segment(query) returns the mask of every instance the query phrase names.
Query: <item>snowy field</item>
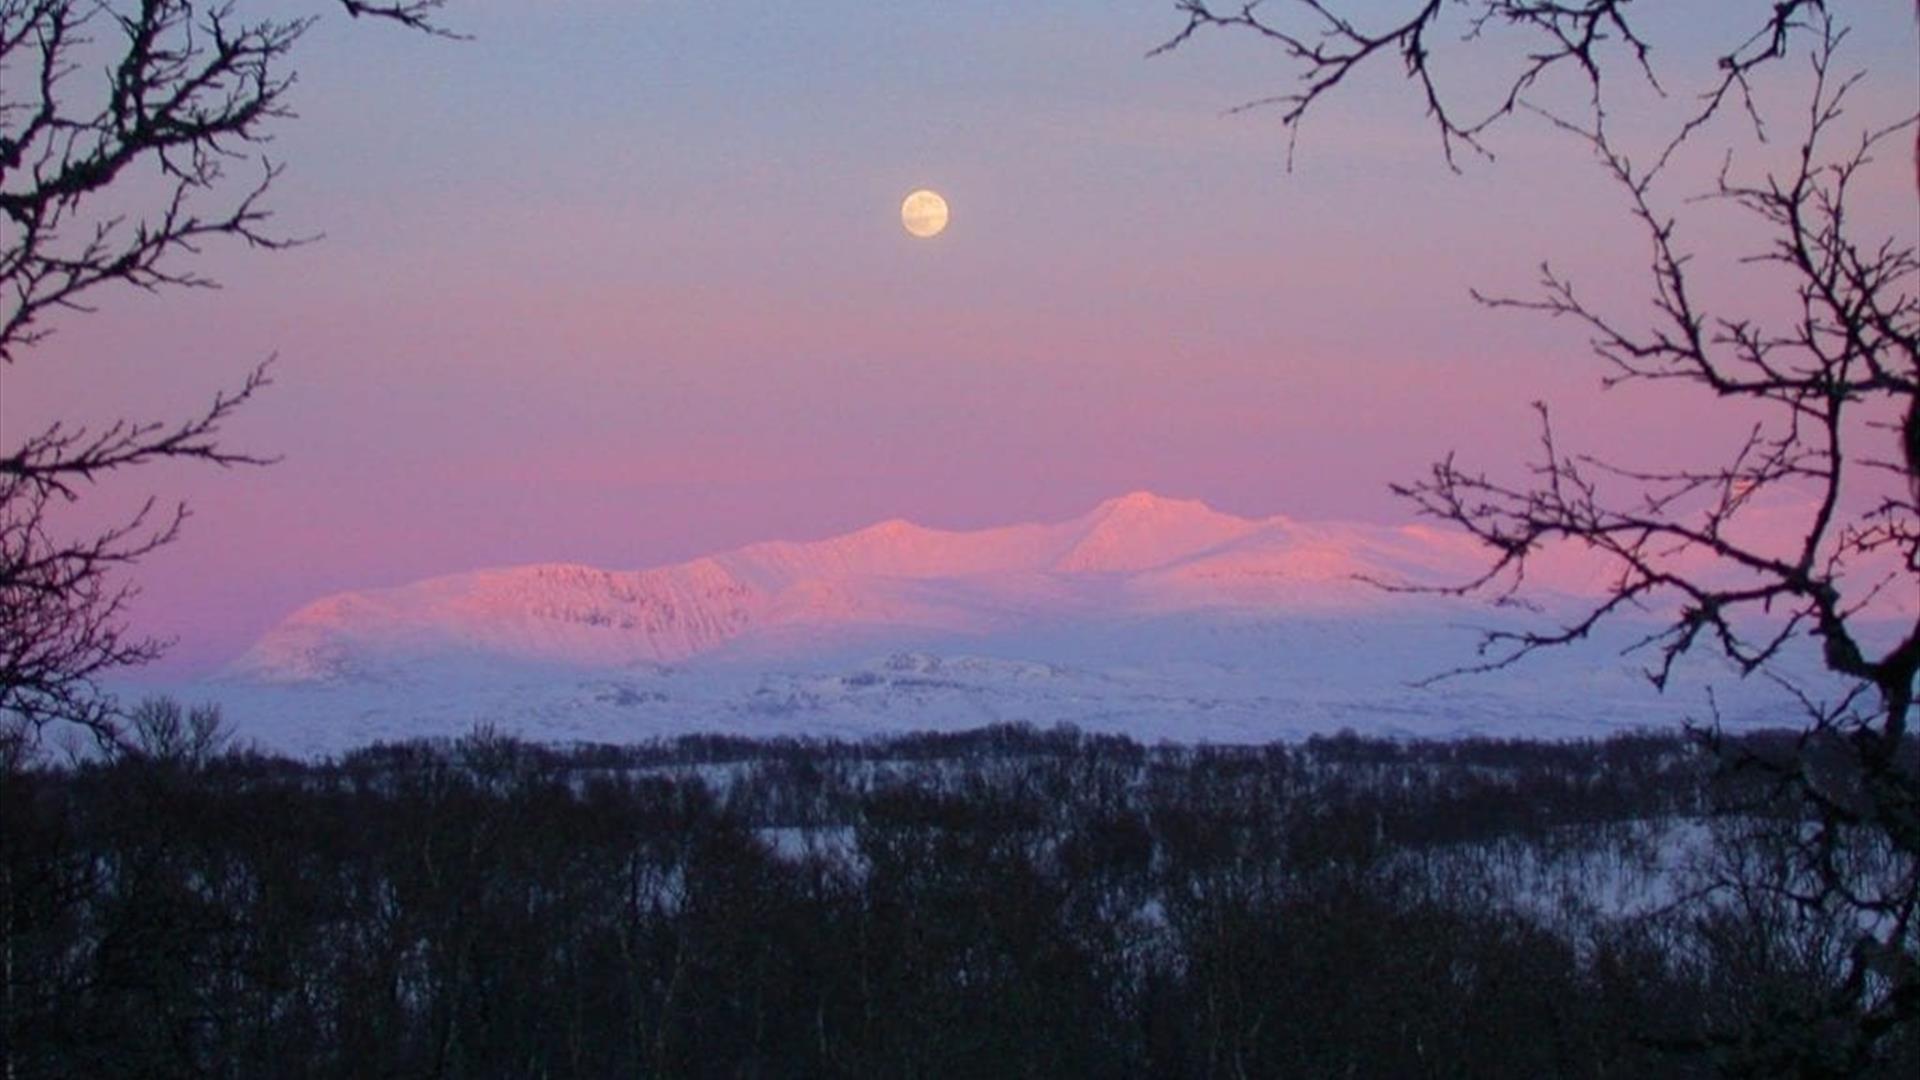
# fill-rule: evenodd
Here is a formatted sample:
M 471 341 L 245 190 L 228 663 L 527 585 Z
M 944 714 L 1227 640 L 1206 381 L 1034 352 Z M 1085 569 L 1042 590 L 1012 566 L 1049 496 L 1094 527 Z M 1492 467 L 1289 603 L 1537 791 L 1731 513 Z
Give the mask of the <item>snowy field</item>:
M 1426 678 L 1474 660 L 1472 632 L 1423 620 L 1230 620 L 1189 616 L 1116 627 L 1065 627 L 1013 636 L 921 642 L 918 648 L 866 655 L 848 650 L 802 660 L 727 660 L 582 669 L 442 657 L 395 664 L 375 673 L 287 682 L 230 677 L 183 684 L 128 684 L 123 694 L 169 693 L 188 702 L 217 701 L 238 735 L 272 750 L 306 756 L 336 753 L 375 741 L 462 734 L 478 723 L 543 742 L 623 742 L 695 732 L 853 737 L 917 730 L 957 730 L 996 722 L 1065 723 L 1148 741 L 1256 743 L 1348 729 L 1395 738 L 1447 738 L 1474 735 L 1567 738 L 1719 720 L 1730 728 L 1795 724 L 1792 705 L 1770 684 L 1735 679 L 1702 657 L 1663 695 L 1652 690 L 1633 657 L 1617 655 L 1630 636 L 1538 656 L 1514 668 L 1419 685 Z

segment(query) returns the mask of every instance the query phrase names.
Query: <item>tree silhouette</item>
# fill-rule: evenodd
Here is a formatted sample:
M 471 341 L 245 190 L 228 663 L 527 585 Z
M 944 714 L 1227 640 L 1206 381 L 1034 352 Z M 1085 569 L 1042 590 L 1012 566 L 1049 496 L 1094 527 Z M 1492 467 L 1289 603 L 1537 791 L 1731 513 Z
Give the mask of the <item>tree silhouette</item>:
M 232 0 L 0 0 L 0 325 L 0 371 L 5 371 L 53 333 L 56 317 L 86 312 L 115 289 L 207 288 L 215 283 L 193 267 L 204 244 L 223 239 L 273 251 L 298 242 L 268 230 L 263 198 L 280 169 L 261 150 L 274 125 L 289 118 L 287 59 L 314 18 L 275 19 L 245 15 Z M 0 716 L 29 738 L 54 721 L 77 724 L 105 743 L 116 739 L 115 705 L 95 681 L 106 671 L 155 659 L 165 644 L 129 632 L 124 609 L 134 590 L 124 572 L 178 535 L 187 509 L 150 500 L 119 524 L 79 537 L 63 533 L 52 520 L 56 511 L 103 477 L 169 459 L 235 466 L 267 459 L 223 445 L 220 429 L 269 379 L 262 363 L 237 388 L 217 393 L 205 410 L 178 421 L 122 420 L 97 430 L 55 422 L 0 447 Z M 443 34 L 433 17 L 444 0 L 339 1 L 344 11 Z
M 1652 316 L 1640 321 L 1596 304 L 1548 264 L 1535 297 L 1474 297 L 1486 306 L 1540 312 L 1581 325 L 1606 369 L 1604 385 L 1650 384 L 1752 422 L 1744 438 L 1710 462 L 1642 465 L 1567 449 L 1541 403 L 1539 451 L 1516 480 L 1465 466 L 1449 454 L 1426 477 L 1393 487 L 1419 511 L 1471 534 L 1489 553 L 1483 575 L 1440 591 L 1511 599 L 1541 552 L 1570 544 L 1603 560 L 1610 571 L 1602 596 L 1567 620 L 1485 634 L 1475 671 L 1507 667 L 1540 650 L 1579 643 L 1608 621 L 1649 610 L 1663 619 L 1639 644 L 1650 680 L 1664 690 L 1679 661 L 1696 652 L 1718 652 L 1743 675 L 1773 680 L 1805 718 L 1805 737 L 1785 753 L 1739 760 L 1764 771 L 1798 800 L 1772 895 L 1797 910 L 1849 912 L 1855 933 L 1841 990 L 1799 1018 L 1811 1026 L 1846 1020 L 1850 1041 L 1827 1061 L 1855 1069 L 1885 1032 L 1920 1017 L 1920 793 L 1909 736 L 1920 651 L 1920 265 L 1912 235 L 1868 235 L 1848 207 L 1877 153 L 1903 156 L 1916 116 L 1861 126 L 1845 108 L 1866 73 L 1842 68 L 1846 32 L 1822 0 L 1789 0 L 1760 6 L 1734 33 L 1680 118 L 1636 159 L 1616 132 L 1611 92 L 1622 70 L 1666 96 L 1641 12 L 1622 0 L 1417 2 L 1382 8 L 1311 0 L 1223 8 L 1182 0 L 1186 24 L 1161 49 L 1177 48 L 1211 27 L 1253 33 L 1273 43 L 1300 79 L 1297 89 L 1245 104 L 1276 107 L 1290 130 L 1363 65 L 1394 55 L 1420 94 L 1450 167 L 1463 149 L 1491 159 L 1484 136 L 1519 113 L 1535 114 L 1593 154 L 1623 194 L 1652 254 L 1646 277 Z M 1682 147 L 1727 131 L 1708 122 L 1732 112 L 1757 143 L 1771 141 L 1757 81 L 1766 72 L 1804 93 L 1788 163 L 1755 179 L 1741 179 L 1733 139 L 1705 199 L 1743 211 L 1759 244 L 1740 261 L 1766 268 L 1783 287 L 1764 317 L 1729 314 L 1706 299 L 1715 270 L 1687 247 L 1681 215 L 1701 198 L 1669 206 L 1670 173 Z M 1455 33 L 1477 64 L 1513 64 L 1502 93 L 1475 112 L 1433 55 Z M 1782 660 L 1797 639 L 1811 639 L 1841 691 L 1793 678 Z M 1558 68 L 1576 71 L 1587 94 L 1577 112 L 1541 106 L 1542 78 Z M 1755 527 L 1761 509 L 1794 508 L 1790 529 Z M 1788 1054 L 1807 1069 L 1830 1066 Z

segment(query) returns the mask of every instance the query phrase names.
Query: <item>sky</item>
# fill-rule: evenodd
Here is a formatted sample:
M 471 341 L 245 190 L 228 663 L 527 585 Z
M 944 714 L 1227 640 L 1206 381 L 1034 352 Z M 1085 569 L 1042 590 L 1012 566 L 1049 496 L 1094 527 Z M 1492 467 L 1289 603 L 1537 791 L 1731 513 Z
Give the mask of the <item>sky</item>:
M 192 505 L 187 534 L 141 567 L 135 625 L 178 641 L 161 674 L 215 669 L 286 613 L 323 594 L 488 566 L 559 560 L 637 569 L 768 538 L 815 539 L 895 516 L 949 529 L 1071 517 L 1109 496 L 1144 488 L 1247 515 L 1400 522 L 1410 511 L 1387 491 L 1446 452 L 1498 465 L 1531 444 L 1530 401 L 1544 399 L 1583 442 L 1669 458 L 1723 447 L 1741 423 L 1664 392 L 1598 391 L 1600 368 L 1570 325 L 1476 308 L 1467 290 L 1526 294 L 1545 258 L 1624 311 L 1643 310 L 1645 248 L 1616 192 L 1580 147 L 1531 117 L 1502 126 L 1490 142 L 1499 158 L 1448 168 L 1411 87 L 1386 63 L 1324 101 L 1301 131 L 1291 170 L 1277 113 L 1226 109 L 1289 85 L 1278 55 L 1248 35 L 1213 34 L 1147 59 L 1181 22 L 1165 2 L 799 4 L 478 0 L 447 15 L 468 41 L 431 40 L 326 13 L 296 53 L 295 109 L 268 152 L 288 169 L 269 197 L 280 229 L 319 241 L 282 254 L 212 247 L 198 266 L 224 283 L 218 292 L 107 295 L 0 375 L 0 423 L 9 439 L 48 421 L 180 417 L 272 355 L 275 384 L 230 426 L 230 444 L 280 459 L 267 469 L 152 469 L 93 495 L 68 518 L 77 528 L 149 492 Z M 1920 101 L 1912 11 L 1880 3 L 1841 6 L 1861 21 L 1844 57 L 1872 73 L 1854 103 L 1862 119 L 1896 120 Z M 1658 36 L 1655 63 L 1684 88 L 1724 33 L 1722 5 L 1688 5 Z M 1920 228 L 1910 164 L 1894 158 L 1863 181 L 1857 219 L 1912 242 Z M 1690 210 L 1688 238 L 1706 258 L 1728 259 L 1752 244 L 1747 224 L 1712 206 Z M 917 241 L 900 228 L 899 200 L 919 186 L 944 194 L 953 220 L 940 237 Z M 1773 154 L 1717 127 L 1670 192 L 1677 206 L 1738 141 L 1748 164 Z M 1621 130 L 1670 116 L 1676 101 L 1623 95 Z M 1461 59 L 1452 70 L 1465 92 L 1488 91 L 1496 65 Z M 1720 278 L 1732 303 L 1748 298 L 1738 268 Z

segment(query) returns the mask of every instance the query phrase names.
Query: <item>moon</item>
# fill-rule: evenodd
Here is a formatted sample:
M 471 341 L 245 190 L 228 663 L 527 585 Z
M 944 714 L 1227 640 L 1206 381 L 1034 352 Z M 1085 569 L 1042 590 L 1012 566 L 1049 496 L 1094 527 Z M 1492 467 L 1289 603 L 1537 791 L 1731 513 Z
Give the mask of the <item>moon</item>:
M 901 220 L 906 231 L 917 238 L 926 239 L 940 234 L 948 224 L 949 214 L 947 203 L 941 195 L 929 189 L 920 189 L 914 191 L 905 198 L 901 207 Z

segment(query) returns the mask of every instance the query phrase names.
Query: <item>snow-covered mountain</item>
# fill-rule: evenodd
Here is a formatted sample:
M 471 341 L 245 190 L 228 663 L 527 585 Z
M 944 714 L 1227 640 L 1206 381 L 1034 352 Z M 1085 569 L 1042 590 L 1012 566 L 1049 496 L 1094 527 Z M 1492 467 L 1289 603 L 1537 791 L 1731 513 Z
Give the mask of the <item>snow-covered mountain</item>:
M 1241 518 L 1195 502 L 1139 492 L 1110 500 L 1069 521 L 950 532 L 894 520 L 817 542 L 769 542 L 642 571 L 544 564 L 450 575 L 395 588 L 338 594 L 307 605 L 267 633 L 217 681 L 178 692 L 222 701 L 242 734 L 293 752 L 332 752 L 373 739 L 455 734 L 484 721 L 540 739 L 618 741 L 694 730 L 845 735 L 1009 721 L 1066 722 L 1143 737 L 1251 742 L 1347 728 L 1409 735 L 1510 734 L 1573 735 L 1719 715 L 1732 723 L 1791 722 L 1768 687 L 1734 681 L 1704 656 L 1666 696 L 1655 695 L 1623 649 L 1647 628 L 1627 624 L 1510 670 L 1427 686 L 1420 680 L 1475 661 L 1473 626 L 1506 616 L 1469 603 L 1383 590 L 1367 580 L 1430 584 L 1462 582 L 1484 566 L 1482 554 L 1460 537 L 1437 529 Z M 1595 568 L 1565 554 L 1545 560 L 1528 582 L 1549 607 L 1595 588 Z
M 309 604 L 266 634 L 234 665 L 233 673 L 267 681 L 304 681 L 366 674 L 426 657 L 458 654 L 582 668 L 677 662 L 719 654 L 785 655 L 896 635 L 999 633 L 1048 622 L 1130 618 L 1203 610 L 1314 612 L 1378 610 L 1395 600 L 1359 579 L 1433 582 L 1462 579 L 1478 556 L 1463 540 L 1427 528 L 1301 523 L 1282 517 L 1253 520 L 1219 512 L 1202 503 L 1137 492 L 1107 501 L 1069 522 L 946 532 L 896 520 L 815 542 L 769 542 L 651 570 L 606 570 L 576 565 L 544 564 L 449 575 L 395 588 L 344 593 Z

